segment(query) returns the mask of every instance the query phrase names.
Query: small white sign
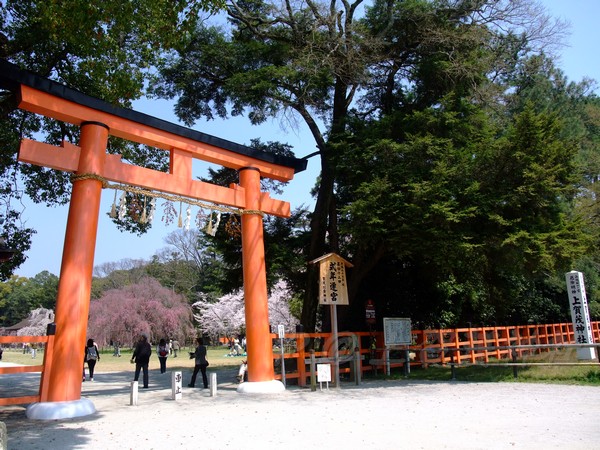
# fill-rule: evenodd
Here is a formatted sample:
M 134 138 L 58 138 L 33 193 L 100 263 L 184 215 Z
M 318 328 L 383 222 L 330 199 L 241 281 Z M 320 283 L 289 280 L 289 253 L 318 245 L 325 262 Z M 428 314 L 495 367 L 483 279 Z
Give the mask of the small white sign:
M 172 380 L 172 399 L 175 400 L 180 400 L 182 397 L 182 372 L 178 371 L 179 372 L 172 372 L 171 374 Z
M 317 380 L 319 383 L 326 382 L 331 382 L 331 365 L 329 364 L 317 364 Z
M 284 325 L 280 325 L 282 324 L 278 325 L 278 335 L 279 339 L 284 339 L 285 335 L 285 330 Z

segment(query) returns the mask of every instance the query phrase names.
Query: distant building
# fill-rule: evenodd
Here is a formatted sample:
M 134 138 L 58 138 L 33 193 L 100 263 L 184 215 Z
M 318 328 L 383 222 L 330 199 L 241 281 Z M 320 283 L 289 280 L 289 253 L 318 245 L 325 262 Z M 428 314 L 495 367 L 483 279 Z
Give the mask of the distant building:
M 54 311 L 49 309 L 39 308 L 38 309 L 31 311 L 27 318 L 9 327 L 0 327 L 0 335 L 9 336 L 16 336 L 21 335 L 36 336 L 45 335 L 47 325 L 54 322 Z

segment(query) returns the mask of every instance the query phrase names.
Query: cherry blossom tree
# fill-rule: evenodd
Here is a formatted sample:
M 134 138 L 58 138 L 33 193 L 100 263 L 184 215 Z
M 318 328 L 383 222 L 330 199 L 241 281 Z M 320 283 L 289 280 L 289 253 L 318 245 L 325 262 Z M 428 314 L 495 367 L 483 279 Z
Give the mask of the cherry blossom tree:
M 195 311 L 194 316 L 202 331 L 210 336 L 214 342 L 221 337 L 226 337 L 231 340 L 238 334 L 243 334 L 245 330 L 245 314 L 243 290 L 238 290 L 220 297 L 217 301 L 212 301 L 208 295 L 200 294 L 200 300 L 192 305 Z M 291 314 L 289 304 L 292 294 L 285 281 L 279 280 L 273 287 L 268 297 L 269 323 L 273 329 L 282 324 L 288 329 L 294 329 L 295 325 L 299 323 L 298 319 Z
M 107 345 L 111 341 L 117 341 L 124 345 L 132 345 L 140 333 L 148 334 L 150 341 L 155 342 L 162 338 L 168 339 L 175 337 L 181 341 L 194 334 L 194 329 L 192 319 L 192 310 L 184 297 L 163 286 L 156 280 L 152 278 L 146 278 L 137 283 L 117 289 L 108 290 L 98 299 L 91 301 L 88 331 L 88 336 L 94 339 L 101 346 Z
M 293 296 L 293 294 L 285 281 L 279 280 L 272 288 L 268 298 L 269 322 L 272 328 L 275 329 L 279 325 L 284 325 L 286 330 L 295 330 L 295 326 L 299 324 L 299 320 L 291 314 L 289 304 Z

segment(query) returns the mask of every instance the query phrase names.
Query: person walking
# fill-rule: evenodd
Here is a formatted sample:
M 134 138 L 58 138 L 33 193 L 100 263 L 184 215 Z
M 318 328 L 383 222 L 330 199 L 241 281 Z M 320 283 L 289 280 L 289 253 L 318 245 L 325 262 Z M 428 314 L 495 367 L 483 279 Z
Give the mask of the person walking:
M 188 387 L 195 387 L 195 383 L 198 372 L 201 371 L 202 375 L 204 388 L 208 388 L 208 381 L 206 373 L 206 369 L 209 364 L 206 358 L 207 350 L 203 343 L 202 337 L 198 337 L 197 340 L 198 345 L 193 353 L 190 352 L 190 359 L 195 357 L 195 365 L 193 373 L 190 384 L 188 384 Z
M 86 381 L 85 376 L 85 363 L 87 363 L 89 372 L 90 381 L 94 382 L 94 371 L 96 362 L 100 360 L 100 356 L 97 345 L 94 343 L 93 339 L 89 338 L 87 342 L 85 349 L 84 358 L 84 363 L 83 380 L 81 381 Z
M 174 339 L 172 343 L 172 347 L 174 355 L 174 357 L 177 357 L 178 352 L 180 349 L 180 345 L 177 339 Z
M 143 372 L 143 388 L 148 388 L 148 366 L 152 351 L 147 335 L 143 333 L 137 343 L 132 356 L 131 362 L 136 364 L 135 372 L 134 377 L 134 381 L 138 381 L 141 369 Z
M 166 372 L 166 364 L 167 358 L 169 354 L 169 347 L 165 340 L 166 339 L 160 339 L 157 349 L 158 358 L 160 363 L 160 372 L 161 374 Z

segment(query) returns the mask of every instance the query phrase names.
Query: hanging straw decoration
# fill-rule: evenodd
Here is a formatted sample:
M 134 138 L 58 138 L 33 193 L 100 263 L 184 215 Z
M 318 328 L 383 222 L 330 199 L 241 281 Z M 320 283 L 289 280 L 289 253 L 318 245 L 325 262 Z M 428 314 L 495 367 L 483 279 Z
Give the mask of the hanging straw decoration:
M 180 202 L 179 214 L 178 221 L 178 227 L 181 228 L 182 226 L 182 202 Z
M 207 215 L 202 208 L 210 209 L 211 212 L 206 224 L 205 233 L 215 236 L 221 220 L 221 213 L 240 215 L 249 214 L 265 215 L 264 211 L 228 207 L 228 206 L 205 203 L 194 198 L 172 195 L 162 192 L 149 190 L 124 184 L 112 184 L 102 177 L 90 173 L 70 177 L 72 181 L 90 178 L 100 180 L 104 189 L 115 189 L 115 194 L 109 217 L 123 221 L 128 213 L 128 192 L 131 196 L 129 214 L 132 220 L 139 220 L 143 223 L 151 223 L 155 217 L 157 197 L 166 200 L 162 205 L 164 211 L 163 222 L 167 225 L 173 222 L 177 214 L 174 202 L 180 201 L 179 220 L 179 227 L 183 227 L 182 202 L 187 202 L 185 225 L 187 231 L 191 225 L 191 207 L 196 205 L 200 208 L 195 219 L 195 223 L 198 228 L 202 228 L 201 223 Z M 237 234 L 234 230 L 241 228 L 238 222 L 230 219 L 225 228 L 229 234 Z M 144 196 L 143 209 L 140 204 L 141 200 L 137 196 Z M 117 197 L 118 191 L 122 191 L 117 208 Z M 146 211 L 149 196 L 150 199 L 150 211 Z M 213 214 L 217 211 L 215 222 L 213 224 Z M 227 230 L 228 225 L 231 230 Z
M 206 231 L 208 235 L 215 236 L 220 223 L 221 217 L 221 211 L 217 211 L 216 216 L 215 224 L 213 226 L 212 221 L 212 217 L 213 213 L 211 210 L 211 214 L 208 223 Z
M 117 191 L 115 190 L 114 198 L 110 213 L 109 212 L 109 217 L 113 218 L 113 219 L 117 217 L 116 208 Z
M 118 219 L 122 221 L 125 217 L 127 205 L 126 200 L 126 192 L 124 191 L 121 196 L 120 199 L 119 208 Z
M 184 228 L 187 232 L 188 231 L 190 230 L 191 214 L 191 207 L 189 204 L 186 209 L 186 216 L 184 224 Z

